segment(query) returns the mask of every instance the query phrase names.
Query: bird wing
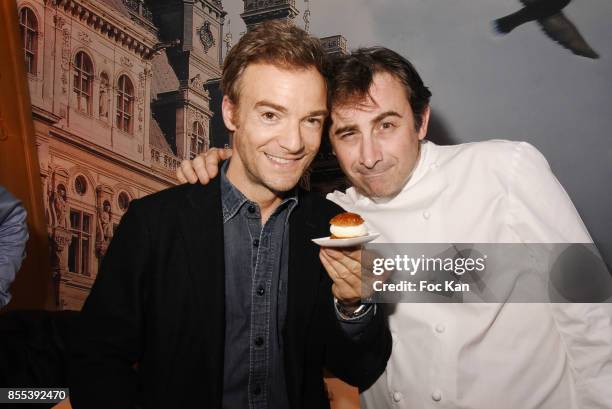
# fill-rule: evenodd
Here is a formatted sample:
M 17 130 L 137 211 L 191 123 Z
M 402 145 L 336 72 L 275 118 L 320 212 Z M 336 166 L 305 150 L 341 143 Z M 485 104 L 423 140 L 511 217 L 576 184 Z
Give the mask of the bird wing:
M 581 35 L 575 25 L 562 13 L 558 13 L 548 17 L 538 20 L 538 22 L 543 30 L 549 37 L 577 55 L 595 59 L 599 58 L 599 55 L 592 49 Z
M 558 6 L 560 8 L 564 7 L 572 0 L 523 0 L 519 0 L 524 6 L 528 6 L 533 5 L 539 3 L 544 4 L 546 3 Z

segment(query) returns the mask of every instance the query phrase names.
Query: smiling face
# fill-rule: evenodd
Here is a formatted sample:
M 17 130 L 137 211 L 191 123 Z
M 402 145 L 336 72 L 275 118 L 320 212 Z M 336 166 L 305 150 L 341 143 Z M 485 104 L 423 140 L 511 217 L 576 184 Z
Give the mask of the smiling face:
M 368 97 L 359 104 L 349 104 L 333 107 L 331 118 L 330 141 L 341 168 L 352 184 L 361 194 L 376 198 L 390 198 L 399 193 L 408 180 L 418 159 L 420 142 L 426 135 L 429 116 L 429 109 L 424 110 L 422 125 L 419 130 L 415 130 L 414 115 L 405 91 L 405 87 L 394 75 L 384 72 L 374 74 Z
M 323 123 L 327 115 L 326 98 L 326 86 L 323 76 L 314 68 L 280 68 L 270 64 L 249 64 L 241 75 L 239 83 L 240 90 L 238 103 L 233 103 L 226 95 L 223 100 L 223 118 L 228 129 L 234 133 L 233 142 L 234 153 L 227 172 L 228 177 L 235 186 L 251 199 L 271 192 L 276 195 L 290 190 L 295 187 L 303 173 L 313 160 L 320 146 Z

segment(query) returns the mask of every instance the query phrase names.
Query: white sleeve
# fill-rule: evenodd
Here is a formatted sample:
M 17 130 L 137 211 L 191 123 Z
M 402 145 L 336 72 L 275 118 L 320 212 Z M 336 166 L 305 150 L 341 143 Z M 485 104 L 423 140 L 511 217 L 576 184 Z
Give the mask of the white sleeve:
M 550 304 L 553 317 L 565 347 L 574 382 L 577 402 L 577 407 L 581 409 L 595 409 L 612 408 L 612 309 L 610 304 L 599 304 L 569 303 L 567 304 Z
M 541 153 L 529 143 L 523 142 L 516 145 L 512 162 L 512 170 L 510 184 L 508 190 L 510 201 L 510 225 L 523 242 L 542 243 L 592 243 L 592 239 L 567 193 L 552 172 L 547 161 Z
M 525 142 L 516 145 L 513 161 L 513 178 L 509 188 L 511 204 L 511 225 L 523 242 L 556 243 L 592 243 L 592 239 L 567 193 L 552 172 L 548 163 L 542 154 L 535 147 Z M 577 404 L 580 409 L 612 408 L 612 327 L 612 306 L 608 304 L 576 303 L 550 304 L 552 315 L 565 348 L 575 385 Z

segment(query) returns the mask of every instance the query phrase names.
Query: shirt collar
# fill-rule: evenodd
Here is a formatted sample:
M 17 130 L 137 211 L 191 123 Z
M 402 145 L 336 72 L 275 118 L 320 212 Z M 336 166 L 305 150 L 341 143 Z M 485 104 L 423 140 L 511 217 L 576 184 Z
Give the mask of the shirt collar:
M 245 203 L 256 205 L 258 204 L 252 202 L 230 182 L 226 175 L 228 165 L 231 159 L 224 162 L 221 167 L 220 176 L 221 193 L 222 203 L 223 223 L 225 223 L 236 215 Z M 288 217 L 298 203 L 298 189 L 296 186 L 283 200 L 274 212 L 282 210 L 286 205 L 288 209 Z

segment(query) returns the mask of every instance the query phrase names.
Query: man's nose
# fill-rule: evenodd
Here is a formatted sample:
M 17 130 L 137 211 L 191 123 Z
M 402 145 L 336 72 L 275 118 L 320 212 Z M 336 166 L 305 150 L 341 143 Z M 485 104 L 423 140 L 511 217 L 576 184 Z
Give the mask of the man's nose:
M 374 168 L 378 162 L 382 161 L 382 152 L 377 141 L 376 141 L 371 137 L 367 136 L 362 139 L 360 157 L 360 161 L 362 165 L 369 169 Z
M 282 135 L 278 137 L 278 142 L 280 146 L 288 152 L 295 153 L 300 152 L 304 147 L 304 143 L 299 122 L 290 124 Z

